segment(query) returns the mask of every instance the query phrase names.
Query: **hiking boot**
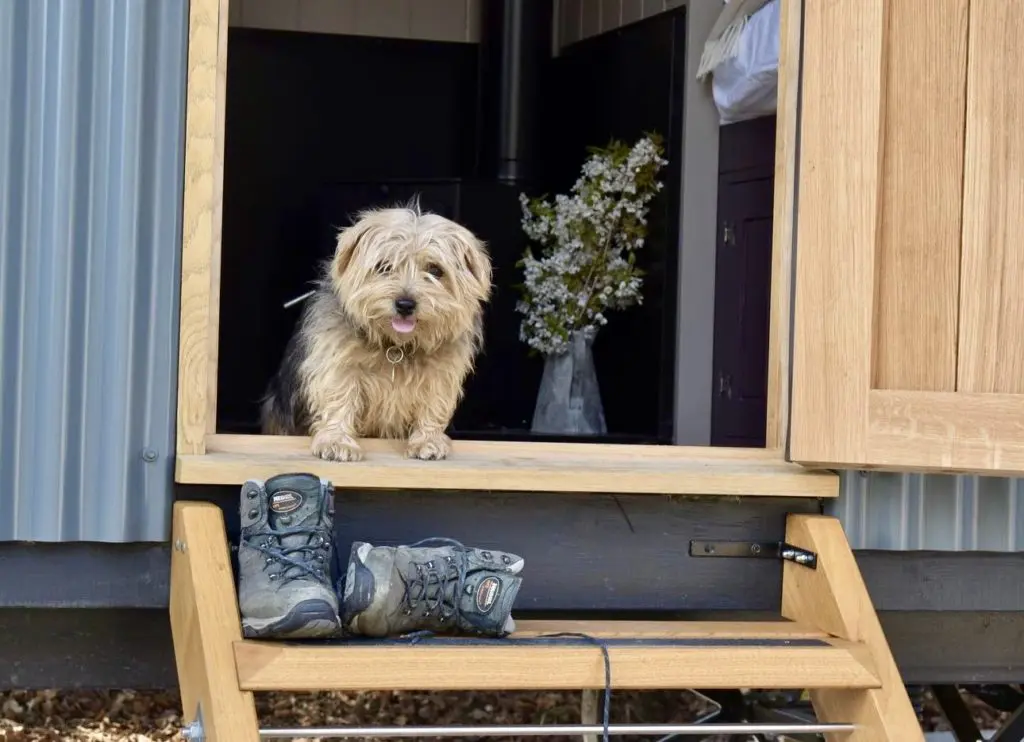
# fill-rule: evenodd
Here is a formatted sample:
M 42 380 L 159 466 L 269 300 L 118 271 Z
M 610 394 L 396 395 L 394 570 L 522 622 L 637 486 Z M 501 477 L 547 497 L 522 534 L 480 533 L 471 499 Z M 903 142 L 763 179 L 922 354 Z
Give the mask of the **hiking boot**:
M 266 482 L 247 480 L 241 490 L 240 509 L 242 529 L 238 552 L 239 566 L 239 604 L 244 636 L 254 638 L 320 638 L 334 635 L 340 627 L 337 596 L 334 590 L 332 570 L 334 538 L 333 530 L 334 500 L 330 483 L 311 474 L 291 473 L 274 476 Z
M 353 542 L 342 593 L 342 624 L 349 634 L 378 637 L 422 631 L 436 633 L 463 633 L 481 636 L 502 637 L 515 631 L 511 609 L 522 582 L 523 558 L 511 553 L 468 548 L 450 539 L 432 539 L 407 546 L 377 546 L 364 542 Z

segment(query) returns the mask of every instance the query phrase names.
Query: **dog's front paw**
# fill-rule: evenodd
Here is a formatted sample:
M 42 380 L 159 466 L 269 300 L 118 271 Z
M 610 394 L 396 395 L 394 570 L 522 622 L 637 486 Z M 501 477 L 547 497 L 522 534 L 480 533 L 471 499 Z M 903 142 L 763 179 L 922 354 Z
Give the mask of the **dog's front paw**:
M 409 439 L 406 451 L 407 457 L 425 460 L 438 460 L 447 458 L 451 450 L 451 439 L 443 433 L 426 435 L 414 435 Z
M 312 454 L 322 459 L 336 461 L 360 461 L 364 455 L 361 448 L 353 437 L 333 431 L 321 431 L 314 436 L 311 446 Z

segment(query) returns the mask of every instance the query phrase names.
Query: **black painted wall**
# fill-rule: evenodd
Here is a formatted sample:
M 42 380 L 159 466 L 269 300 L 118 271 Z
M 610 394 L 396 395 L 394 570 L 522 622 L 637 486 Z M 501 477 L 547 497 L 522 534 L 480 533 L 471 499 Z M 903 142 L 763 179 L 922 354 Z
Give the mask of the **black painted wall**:
M 609 323 L 600 331 L 594 350 L 609 431 L 631 434 L 649 442 L 671 443 L 673 418 L 676 295 L 681 185 L 686 17 L 683 7 L 571 45 L 552 61 L 545 91 L 547 134 L 543 163 L 546 167 L 543 190 L 567 191 L 577 177 L 588 146 L 607 144 L 610 139 L 634 140 L 654 130 L 664 137 L 668 164 L 661 172 L 664 190 L 650 205 L 648 243 L 637 255 L 637 263 L 645 272 L 642 305 L 609 314 Z
M 218 411 L 218 428 L 223 431 L 255 432 L 259 400 L 301 309 L 282 309 L 283 302 L 306 291 L 320 258 L 317 239 L 323 227 L 311 219 L 329 189 L 346 180 L 386 181 L 402 178 L 451 178 L 461 176 L 472 166 L 476 85 L 476 54 L 474 45 L 230 28 L 228 53 Z
M 302 307 L 283 308 L 282 303 L 306 291 L 320 261 L 333 251 L 333 231 L 366 206 L 403 200 L 418 193 L 424 206 L 464 222 L 489 244 L 495 266 L 495 293 L 486 315 L 486 347 L 450 431 L 456 437 L 526 438 L 543 364 L 517 339 L 520 316 L 514 311 L 520 274 L 515 265 L 524 248 L 517 191 L 550 192 L 569 188 L 590 145 L 606 143 L 611 136 L 633 139 L 650 129 L 660 132 L 669 144 L 666 189 L 652 207 L 650 239 L 639 257 L 646 274 L 643 306 L 612 315 L 595 348 L 611 441 L 671 442 L 675 286 L 685 17 L 682 8 L 569 47 L 559 57 L 547 60 L 537 113 L 542 119 L 532 171 L 538 174 L 534 183 L 505 185 L 479 178 L 476 159 L 482 139 L 496 136 L 482 124 L 480 100 L 487 101 L 477 45 L 239 29 L 229 30 L 218 410 L 218 431 L 257 432 L 258 402 Z

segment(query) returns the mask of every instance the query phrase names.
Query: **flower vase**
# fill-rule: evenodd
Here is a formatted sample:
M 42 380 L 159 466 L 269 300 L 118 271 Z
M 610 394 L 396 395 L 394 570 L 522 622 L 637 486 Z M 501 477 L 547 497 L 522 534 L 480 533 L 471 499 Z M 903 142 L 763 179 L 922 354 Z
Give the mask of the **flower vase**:
M 544 367 L 536 402 L 531 431 L 535 433 L 562 435 L 601 435 L 607 432 L 592 349 L 597 330 L 589 329 L 571 333 L 568 347 L 564 352 L 545 356 Z

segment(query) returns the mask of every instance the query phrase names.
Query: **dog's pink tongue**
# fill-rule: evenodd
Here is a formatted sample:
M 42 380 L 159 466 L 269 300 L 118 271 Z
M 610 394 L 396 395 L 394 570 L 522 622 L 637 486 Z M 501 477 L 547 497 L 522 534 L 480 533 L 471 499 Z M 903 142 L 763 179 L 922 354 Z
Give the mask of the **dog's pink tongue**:
M 408 333 L 414 330 L 416 323 L 416 318 L 408 318 L 396 316 L 392 320 L 392 326 L 395 331 L 401 333 Z

